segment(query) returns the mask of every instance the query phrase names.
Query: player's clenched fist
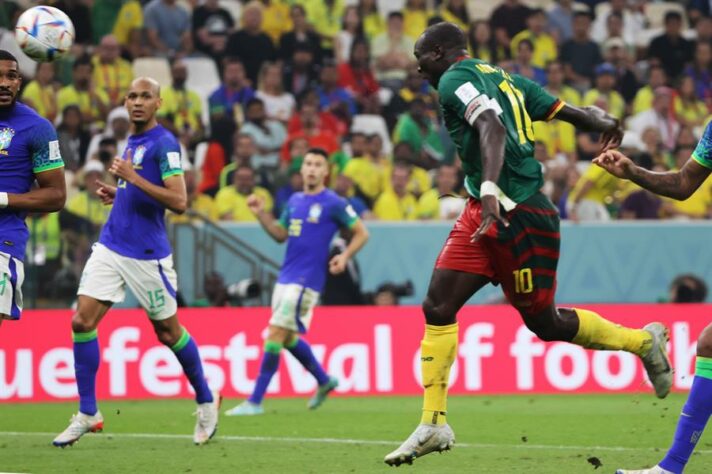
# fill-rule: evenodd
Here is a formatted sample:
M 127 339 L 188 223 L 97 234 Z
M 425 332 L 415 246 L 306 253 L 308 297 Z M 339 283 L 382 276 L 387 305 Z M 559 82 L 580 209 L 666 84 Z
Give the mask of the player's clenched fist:
M 104 205 L 108 205 L 112 204 L 116 194 L 116 187 L 107 184 L 97 179 L 95 183 L 99 186 L 96 193 Z
M 632 169 L 635 165 L 632 160 L 620 152 L 615 150 L 610 150 L 601 154 L 593 160 L 593 163 L 599 166 L 618 178 L 629 179 Z
M 260 213 L 264 208 L 264 200 L 260 197 L 252 193 L 247 199 L 247 205 L 250 210 L 256 215 Z
M 330 273 L 335 275 L 340 274 L 344 272 L 349 259 L 345 254 L 341 253 L 334 256 L 329 262 L 329 269 Z

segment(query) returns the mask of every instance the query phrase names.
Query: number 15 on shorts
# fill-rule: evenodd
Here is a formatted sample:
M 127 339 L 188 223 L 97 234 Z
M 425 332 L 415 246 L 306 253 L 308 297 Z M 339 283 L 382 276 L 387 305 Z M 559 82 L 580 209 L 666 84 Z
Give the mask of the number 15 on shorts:
M 150 310 L 158 309 L 162 308 L 165 304 L 165 298 L 163 289 L 157 289 L 152 291 L 150 290 L 147 291 L 148 296 L 150 305 Z
M 515 284 L 515 293 L 531 293 L 533 290 L 533 281 L 532 272 L 531 268 L 524 268 L 513 271 L 513 275 Z

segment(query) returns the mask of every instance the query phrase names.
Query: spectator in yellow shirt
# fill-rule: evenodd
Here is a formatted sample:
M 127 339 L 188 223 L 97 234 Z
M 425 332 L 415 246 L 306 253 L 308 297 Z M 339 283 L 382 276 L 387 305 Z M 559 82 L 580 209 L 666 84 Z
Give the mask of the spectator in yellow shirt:
M 113 34 L 121 46 L 128 46 L 132 31 L 139 30 L 143 27 L 143 12 L 141 4 L 138 0 L 125 0 L 117 16 L 116 22 L 113 27 Z
M 366 134 L 359 132 L 355 132 L 351 134 L 350 144 L 351 146 L 351 158 L 344 167 L 343 175 L 351 179 L 355 185 L 358 194 L 365 198 L 369 203 L 373 203 L 382 192 L 384 188 L 384 179 L 387 179 L 386 169 L 387 163 L 380 158 L 369 153 L 368 147 L 369 143 Z
M 175 60 L 171 66 L 172 85 L 161 89 L 162 104 L 158 113 L 162 124 L 179 137 L 184 146 L 188 147 L 204 139 L 204 129 L 202 121 L 202 103 L 199 95 L 194 91 L 186 89 L 185 85 L 188 75 L 187 67 L 181 60 Z
M 465 0 L 446 0 L 438 10 L 438 14 L 444 21 L 456 24 L 459 27 L 464 31 L 467 32 L 470 24 L 469 13 L 467 8 L 467 4 Z
M 103 164 L 97 160 L 88 160 L 82 169 L 83 179 L 83 190 L 79 191 L 66 205 L 65 210 L 89 222 L 98 230 L 107 220 L 112 206 L 105 206 L 96 193 L 99 187 L 97 181 L 104 180 L 105 169 Z
M 97 54 L 92 58 L 93 70 L 93 82 L 95 86 L 108 94 L 111 106 L 115 107 L 123 104 L 123 100 L 133 78 L 133 71 L 130 63 L 124 59 L 120 57 L 120 44 L 114 35 L 107 35 L 102 38 L 97 50 Z
M 255 222 L 257 219 L 247 206 L 247 199 L 252 193 L 263 199 L 265 212 L 271 212 L 273 208 L 273 200 L 271 194 L 265 189 L 255 185 L 255 174 L 253 169 L 247 165 L 239 165 L 233 176 L 233 185 L 222 188 L 215 197 L 215 201 L 220 219 L 226 221 L 230 221 Z
M 401 220 L 413 220 L 417 219 L 417 202 L 415 196 L 406 190 L 407 188 L 411 173 L 408 166 L 400 163 L 396 163 L 391 174 L 391 188 L 386 190 L 380 195 L 375 204 L 373 211 L 376 218 L 380 220 L 398 221 Z
M 384 32 L 386 27 L 384 17 L 379 13 L 377 0 L 360 0 L 358 3 L 359 13 L 362 20 L 363 31 L 368 40 L 371 41 L 378 35 Z
M 449 220 L 456 219 L 464 208 L 466 201 L 463 197 L 459 196 L 456 190 L 460 181 L 458 170 L 455 166 L 447 164 L 442 164 L 438 169 L 436 179 L 436 188 L 426 191 L 418 200 L 417 214 L 419 219 L 430 220 Z
M 536 139 L 542 142 L 547 150 L 547 155 L 553 157 L 561 153 L 571 162 L 576 161 L 576 130 L 570 123 L 555 119 L 549 122 L 543 121 L 537 121 L 533 123 Z M 579 93 L 574 89 L 564 84 L 564 69 L 562 63 L 557 60 L 549 63 L 546 68 L 547 78 L 547 85 L 545 89 L 552 95 L 574 106 L 579 106 L 581 101 Z
M 709 114 L 706 104 L 696 96 L 695 85 L 694 79 L 690 76 L 683 76 L 680 81 L 680 85 L 674 98 L 674 112 L 678 120 L 682 126 L 693 127 L 701 127 L 705 122 Z
M 264 6 L 263 13 L 262 29 L 273 41 L 277 45 L 282 34 L 286 33 L 291 30 L 293 26 L 290 14 L 290 6 L 284 0 L 260 0 Z
M 183 160 L 184 179 L 185 183 L 189 210 L 196 212 L 213 221 L 219 220 L 219 216 L 217 207 L 212 197 L 208 195 L 199 192 L 196 174 L 195 170 L 188 160 Z M 170 221 L 174 223 L 182 223 L 189 222 L 195 218 L 187 213 L 180 215 L 170 212 L 169 217 Z
M 28 83 L 22 94 L 22 102 L 31 107 L 41 116 L 53 123 L 58 114 L 57 99 L 57 94 L 54 83 L 55 71 L 53 63 L 39 63 L 36 70 L 35 79 Z
M 657 64 L 650 67 L 649 74 L 648 84 L 640 88 L 637 92 L 633 100 L 632 111 L 631 116 L 652 108 L 654 93 L 653 91 L 659 87 L 664 87 L 667 83 L 667 76 L 663 68 Z
M 404 34 L 409 37 L 415 39 L 419 38 L 428 25 L 428 20 L 433 14 L 432 10 L 427 9 L 426 0 L 407 0 L 402 11 L 403 15 L 404 30 Z
M 684 217 L 692 219 L 704 219 L 712 217 L 712 180 L 705 180 L 695 192 L 687 199 L 683 201 L 665 199 L 664 208 L 668 214 L 677 217 Z M 694 152 L 694 146 L 679 146 L 675 152 L 675 159 L 677 170 L 681 168 Z
M 308 20 L 313 27 L 315 32 L 321 36 L 321 44 L 323 49 L 333 49 L 335 38 L 341 29 L 345 6 L 344 0 L 303 0 L 297 3 L 301 3 L 306 11 Z
M 547 22 L 547 16 L 543 9 L 533 9 L 527 19 L 527 28 L 514 36 L 511 43 L 512 56 L 516 56 L 518 48 L 519 42 L 525 39 L 530 40 L 534 46 L 534 50 L 532 58 L 532 64 L 537 67 L 544 68 L 548 62 L 557 59 L 558 53 L 556 42 L 552 36 L 546 33 L 545 29 Z
M 622 202 L 628 194 L 639 187 L 629 181 L 619 180 L 598 166 L 590 165 L 577 182 L 570 194 L 567 204 L 568 217 L 574 220 L 589 221 L 607 221 L 611 219 L 607 206 L 616 202 Z
M 623 118 L 625 111 L 625 103 L 621 95 L 615 90 L 616 82 L 616 71 L 614 66 L 609 63 L 603 63 L 595 68 L 596 79 L 595 83 L 596 87 L 590 90 L 584 95 L 583 102 L 584 106 L 594 105 L 599 98 L 603 97 L 607 100 L 608 106 L 608 112 L 613 116 L 619 119 Z
M 411 146 L 407 142 L 402 142 L 395 145 L 393 152 L 393 163 L 398 163 L 407 166 L 410 171 L 410 175 L 407 186 L 407 191 L 417 197 L 419 197 L 432 188 L 432 180 L 426 169 L 420 166 L 421 160 L 415 155 Z M 384 171 L 384 182 L 383 189 L 390 189 L 392 185 L 392 180 L 391 178 L 393 166 L 390 160 L 385 162 Z
M 107 93 L 93 84 L 92 79 L 93 68 L 90 56 L 82 56 L 75 61 L 72 70 L 72 84 L 61 88 L 58 93 L 58 109 L 62 110 L 69 105 L 78 105 L 82 114 L 82 118 L 85 123 L 92 124 L 96 127 L 101 128 L 110 109 L 110 101 Z

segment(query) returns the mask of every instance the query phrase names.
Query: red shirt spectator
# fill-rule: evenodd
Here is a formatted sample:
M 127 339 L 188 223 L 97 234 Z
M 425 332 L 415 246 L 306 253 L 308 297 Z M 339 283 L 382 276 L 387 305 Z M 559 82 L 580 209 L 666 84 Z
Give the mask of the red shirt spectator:
M 339 86 L 343 87 L 353 94 L 359 103 L 365 98 L 378 93 L 379 87 L 373 72 L 370 67 L 371 62 L 370 57 L 369 45 L 365 40 L 358 38 L 353 41 L 350 60 L 348 63 L 343 63 L 338 66 L 339 81 Z

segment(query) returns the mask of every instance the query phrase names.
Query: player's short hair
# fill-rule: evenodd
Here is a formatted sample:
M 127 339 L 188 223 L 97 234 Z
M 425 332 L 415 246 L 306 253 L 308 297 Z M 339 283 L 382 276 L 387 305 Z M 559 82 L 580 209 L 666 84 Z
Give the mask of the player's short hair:
M 329 157 L 328 153 L 325 149 L 317 147 L 311 147 L 313 148 L 309 148 L 305 155 L 310 154 L 321 156 L 328 162 Z
M 18 62 L 15 56 L 11 53 L 9 51 L 0 49 L 0 60 L 5 61 L 13 61 L 17 64 L 19 63 Z
M 467 41 L 465 33 L 459 27 L 453 23 L 447 22 L 441 22 L 428 27 L 425 31 L 422 45 L 425 50 L 431 50 L 434 46 L 439 45 L 445 50 L 463 49 L 467 49 Z

